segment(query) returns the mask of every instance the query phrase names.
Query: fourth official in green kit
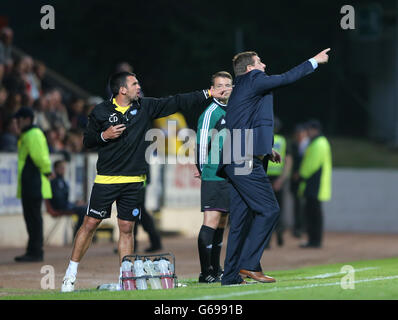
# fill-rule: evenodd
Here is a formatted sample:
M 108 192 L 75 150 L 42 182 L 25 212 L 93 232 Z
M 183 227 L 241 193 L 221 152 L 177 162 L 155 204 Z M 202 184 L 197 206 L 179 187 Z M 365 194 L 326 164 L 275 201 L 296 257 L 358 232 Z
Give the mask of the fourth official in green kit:
M 223 271 L 220 265 L 220 256 L 222 245 L 224 231 L 227 221 L 227 214 L 229 211 L 229 188 L 226 180 L 217 176 L 216 173 L 219 162 L 219 158 L 226 132 L 226 123 L 225 119 L 228 96 L 223 99 L 218 99 L 214 98 L 206 109 L 201 115 L 198 121 L 197 136 L 197 165 L 201 178 L 201 210 L 203 213 L 203 222 L 198 237 L 198 248 L 201 268 L 201 272 L 199 276 L 199 282 L 208 283 L 217 282 L 221 281 Z M 227 72 L 222 71 L 213 75 L 211 80 L 212 84 L 212 89 L 221 89 L 232 90 L 232 76 Z

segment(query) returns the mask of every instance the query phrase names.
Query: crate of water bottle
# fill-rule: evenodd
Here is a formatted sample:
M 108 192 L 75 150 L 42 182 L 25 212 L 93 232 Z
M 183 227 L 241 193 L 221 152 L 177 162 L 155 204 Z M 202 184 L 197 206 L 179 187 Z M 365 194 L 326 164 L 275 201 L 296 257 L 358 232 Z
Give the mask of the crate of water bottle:
M 122 258 L 122 275 L 121 280 L 122 286 L 121 290 L 136 290 L 157 289 L 169 289 L 177 287 L 177 277 L 175 273 L 175 256 L 171 253 L 162 253 L 164 254 L 141 255 L 128 255 Z

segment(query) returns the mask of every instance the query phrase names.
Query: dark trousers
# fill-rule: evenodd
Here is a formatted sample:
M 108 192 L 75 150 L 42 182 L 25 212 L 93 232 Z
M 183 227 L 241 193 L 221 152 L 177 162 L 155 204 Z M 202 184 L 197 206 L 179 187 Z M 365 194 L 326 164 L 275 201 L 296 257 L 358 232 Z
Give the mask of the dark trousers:
M 140 196 L 141 202 L 141 215 L 140 219 L 135 222 L 134 227 L 133 235 L 134 247 L 134 252 L 137 252 L 138 244 L 136 237 L 138 230 L 138 225 L 141 224 L 145 232 L 147 232 L 150 240 L 151 247 L 155 247 L 157 248 L 161 247 L 161 241 L 160 236 L 155 227 L 154 221 L 151 215 L 147 211 L 145 207 L 146 188 L 143 188 L 142 192 Z
M 234 284 L 242 282 L 242 278 L 239 275 L 239 270 L 242 269 L 257 271 L 261 271 L 260 261 L 265 247 L 268 243 L 276 223 L 279 216 L 279 206 L 276 199 L 270 182 L 266 174 L 261 161 L 254 157 L 253 162 L 253 167 L 251 173 L 246 175 L 237 175 L 235 169 L 241 167 L 235 164 L 226 165 L 225 170 L 230 182 L 230 227 L 224 265 L 224 274 L 222 280 L 222 285 Z
M 321 203 L 318 199 L 306 197 L 305 202 L 305 218 L 307 230 L 309 244 L 316 245 L 322 245 L 323 225 L 323 216 Z
M 303 229 L 303 224 L 304 226 L 302 215 L 302 202 L 301 198 L 294 194 L 293 199 L 293 230 L 296 235 L 300 235 Z
M 296 236 L 300 236 L 302 231 L 304 230 L 304 223 L 302 214 L 303 208 L 302 209 L 303 203 L 302 198 L 298 196 L 298 188 L 299 184 L 291 179 L 290 184 L 290 191 L 292 195 L 293 201 L 293 232 Z
M 26 226 L 28 234 L 28 242 L 27 249 L 26 253 L 30 255 L 37 256 L 43 256 L 43 221 L 41 211 L 42 198 L 31 198 L 23 197 L 22 200 L 23 213 Z
M 275 196 L 280 208 L 280 214 L 275 227 L 275 232 L 277 235 L 278 239 L 283 237 L 283 233 L 285 228 L 283 219 L 284 217 L 283 205 L 284 197 L 283 198 L 284 192 L 283 187 L 278 191 L 274 191 Z M 270 182 L 272 183 L 280 176 L 269 176 Z

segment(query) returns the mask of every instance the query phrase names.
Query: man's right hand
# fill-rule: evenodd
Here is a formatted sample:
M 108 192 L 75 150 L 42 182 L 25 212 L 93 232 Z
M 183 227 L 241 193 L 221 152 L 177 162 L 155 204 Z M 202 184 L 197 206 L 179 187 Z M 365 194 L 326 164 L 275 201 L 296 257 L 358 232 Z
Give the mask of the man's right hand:
M 328 62 L 329 56 L 327 54 L 331 49 L 329 48 L 322 51 L 315 56 L 313 57 L 317 62 L 319 64 L 324 64 Z
M 126 128 L 127 127 L 123 124 L 117 124 L 119 125 L 111 126 L 106 130 L 102 133 L 102 135 L 103 139 L 107 140 L 114 139 L 118 138 L 123 132 Z

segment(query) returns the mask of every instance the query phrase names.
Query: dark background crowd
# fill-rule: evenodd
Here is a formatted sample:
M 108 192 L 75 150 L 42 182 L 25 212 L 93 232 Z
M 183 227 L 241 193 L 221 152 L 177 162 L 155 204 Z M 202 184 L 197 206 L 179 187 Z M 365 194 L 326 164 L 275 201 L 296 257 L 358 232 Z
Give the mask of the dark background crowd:
M 332 47 L 330 63 L 323 72 L 317 72 L 311 77 L 291 86 L 287 95 L 284 90 L 275 92 L 276 113 L 284 122 L 291 134 L 296 123 L 316 118 L 325 124 L 326 134 L 365 137 L 369 126 L 370 112 L 360 103 L 366 99 L 362 84 L 357 79 L 365 79 L 349 69 L 350 63 L 346 54 L 353 32 L 342 30 L 340 23 L 342 16 L 340 10 L 345 1 L 255 1 L 250 4 L 235 0 L 226 2 L 220 1 L 195 0 L 182 2 L 177 0 L 144 2 L 136 1 L 117 1 L 111 3 L 107 0 L 33 1 L 16 0 L 5 5 L 2 14 L 8 18 L 8 25 L 15 29 L 15 45 L 43 62 L 95 96 L 105 97 L 106 81 L 118 62 L 127 61 L 133 66 L 146 96 L 158 97 L 207 88 L 210 84 L 210 76 L 221 69 L 232 73 L 232 58 L 237 52 L 252 50 L 257 51 L 267 66 L 266 71 L 271 74 L 281 73 L 302 62 L 324 48 Z M 55 30 L 42 30 L 40 26 L 40 7 L 47 4 L 53 5 L 55 12 Z M 195 128 L 197 119 L 201 111 L 184 114 L 189 128 Z M 361 21 L 369 21 L 358 16 L 357 25 L 359 31 Z M 68 110 L 71 101 L 63 101 Z M 354 2 L 359 4 L 370 2 L 363 0 Z M 343 113 L 344 121 L 339 120 Z M 24 20 L 23 25 L 16 23 Z
M 0 152 L 17 152 L 17 141 L 20 133 L 13 115 L 23 106 L 31 107 L 34 111 L 35 117 L 35 124 L 43 130 L 47 138 L 51 153 L 64 153 L 66 156 L 71 153 L 79 153 L 83 151 L 82 136 L 88 120 L 88 115 L 96 104 L 103 100 L 99 97 L 84 98 L 76 96 L 53 84 L 48 80 L 46 64 L 25 54 L 15 56 L 11 49 L 13 44 L 14 32 L 10 27 L 3 27 L 0 31 Z

